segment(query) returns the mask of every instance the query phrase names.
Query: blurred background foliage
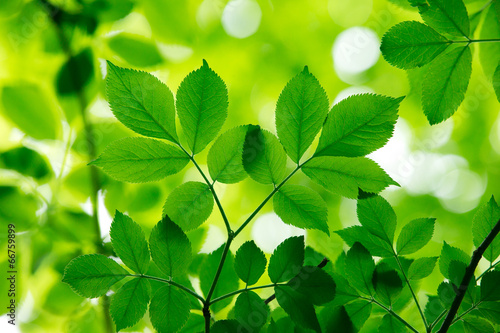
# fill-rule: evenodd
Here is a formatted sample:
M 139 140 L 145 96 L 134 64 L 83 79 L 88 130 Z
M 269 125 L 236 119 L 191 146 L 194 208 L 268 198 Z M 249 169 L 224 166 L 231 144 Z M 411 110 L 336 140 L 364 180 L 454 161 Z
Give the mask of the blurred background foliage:
M 222 131 L 241 124 L 258 124 L 275 133 L 274 108 L 280 92 L 288 80 L 306 65 L 323 85 L 332 104 L 354 93 L 371 92 L 397 97 L 405 94 L 394 136 L 387 145 L 371 155 L 402 187 L 386 189 L 383 194 L 396 209 L 400 228 L 411 219 L 419 217 L 437 217 L 434 241 L 419 254 L 429 257 L 440 252 L 443 240 L 468 252 L 472 250 L 471 221 L 474 208 L 493 194 L 500 198 L 500 107 L 478 57 L 474 56 L 473 75 L 464 102 L 454 116 L 441 124 L 430 127 L 421 110 L 419 83 L 425 68 L 406 72 L 390 66 L 381 56 L 379 50 L 380 39 L 391 26 L 404 20 L 419 20 L 418 14 L 403 0 L 289 0 L 285 1 L 269 0 L 11 0 L 0 2 L 0 218 L 4 231 L 0 237 L 0 247 L 5 249 L 7 224 L 14 223 L 17 231 L 18 299 L 21 303 L 18 326 L 5 328 L 17 332 L 101 332 L 106 330 L 105 302 L 88 301 L 73 293 L 61 280 L 63 269 L 70 259 L 80 254 L 99 252 L 111 255 L 107 242 L 111 218 L 117 209 L 128 214 L 148 231 L 160 219 L 163 204 L 171 190 L 186 180 L 201 180 L 193 166 L 159 183 L 127 184 L 116 181 L 86 166 L 110 141 L 135 134 L 116 121 L 107 105 L 103 81 L 106 58 L 118 65 L 152 72 L 175 92 L 184 76 L 201 65 L 204 58 L 225 81 L 229 90 L 229 115 Z M 217 184 L 216 188 L 232 224 L 239 226 L 270 191 L 269 187 L 248 179 L 236 185 Z M 269 254 L 284 238 L 304 232 L 280 222 L 270 203 L 235 243 L 233 250 L 250 237 Z M 332 195 L 299 174 L 291 181 L 315 187 L 329 204 L 329 229 L 336 230 L 357 223 L 355 201 Z M 213 251 L 224 241 L 224 225 L 218 213 L 214 211 L 205 227 L 188 235 L 195 247 L 205 253 Z M 334 260 L 345 246 L 339 237 L 308 230 L 306 243 Z M 419 287 L 421 295 L 435 292 L 441 278 L 435 269 L 435 277 Z M 488 0 L 470 0 L 466 2 L 469 14 L 480 11 Z M 417 312 L 411 306 L 402 313 L 411 323 L 419 321 Z M 145 320 L 128 331 L 151 331 L 151 325 Z M 363 328 L 366 333 L 381 323 L 375 315 Z M 7 272 L 6 251 L 1 251 L 0 268 Z M 478 15 L 476 24 L 481 31 L 485 15 Z M 198 158 L 202 166 L 206 160 L 206 150 Z M 2 294 L 7 280 L 0 279 Z M 500 31 L 487 31 L 497 37 Z M 8 321 L 2 316 L 2 328 Z M 471 45 L 476 54 L 478 45 Z

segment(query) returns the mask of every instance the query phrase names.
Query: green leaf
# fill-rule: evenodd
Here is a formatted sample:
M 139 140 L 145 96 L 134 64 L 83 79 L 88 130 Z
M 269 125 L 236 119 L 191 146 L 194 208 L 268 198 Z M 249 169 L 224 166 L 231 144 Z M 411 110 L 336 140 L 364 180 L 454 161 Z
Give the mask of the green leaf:
M 394 235 L 397 223 L 397 217 L 391 205 L 381 196 L 375 195 L 357 201 L 357 215 L 360 222 L 369 232 L 383 240 L 389 245 L 391 250 L 394 238 Z
M 479 304 L 478 303 L 478 308 L 477 312 L 473 312 L 473 314 L 478 314 L 481 316 L 498 325 L 500 324 L 500 303 L 498 302 L 483 302 Z
M 169 175 L 177 173 L 183 169 L 189 161 L 188 156 L 178 148 L 160 141 L 141 137 L 134 137 L 117 140 L 108 145 L 102 154 L 94 161 L 90 163 L 102 168 L 108 174 L 117 180 L 135 183 L 140 183 L 160 180 Z
M 230 184 L 236 183 L 246 178 L 247 174 L 243 166 L 243 147 L 248 129 L 248 125 L 236 127 L 227 131 L 217 138 L 208 153 L 207 162 L 210 175 L 213 180 L 223 183 Z
M 420 218 L 411 221 L 403 227 L 398 237 L 396 248 L 398 255 L 406 255 L 411 254 L 419 250 L 425 246 L 431 239 L 434 231 L 435 218 Z
M 234 308 L 235 317 L 243 328 L 245 329 L 244 332 L 259 332 L 261 327 L 266 323 L 270 313 L 269 307 L 254 291 L 247 291 L 240 294 L 237 299 Z
M 371 234 L 365 227 L 361 226 L 351 226 L 353 227 L 348 227 L 341 230 L 335 231 L 349 246 L 353 246 L 354 243 L 358 242 L 362 244 L 371 254 L 375 256 L 386 257 L 393 257 L 394 253 L 391 245 L 384 241 L 380 238 Z
M 228 95 L 226 86 L 222 79 L 211 69 L 204 59 L 203 64 L 199 69 L 192 72 L 181 82 L 177 92 L 177 100 L 176 105 L 179 118 L 190 149 L 195 154 L 200 152 L 216 137 L 222 126 L 227 116 L 228 100 Z
M 121 32 L 111 37 L 107 40 L 109 48 L 123 59 L 129 64 L 136 67 L 148 67 L 157 65 L 162 63 L 163 59 L 154 41 L 150 39 L 138 35 Z
M 190 303 L 186 294 L 173 286 L 167 285 L 157 291 L 151 300 L 149 311 L 149 315 L 153 326 L 159 333 L 173 333 L 179 331 L 186 323 L 190 314 Z
M 476 212 L 473 218 L 472 232 L 474 245 L 478 248 L 492 230 L 493 228 L 500 219 L 500 208 L 492 195 L 490 200 L 479 208 Z M 500 237 L 496 237 L 486 250 L 483 256 L 486 259 L 491 262 L 495 260 L 500 254 Z
M 94 69 L 93 56 L 91 48 L 86 48 L 68 59 L 60 69 L 58 72 L 56 84 L 58 93 L 62 95 L 74 94 L 83 90 L 87 84 L 91 81 L 94 74 Z
M 356 157 L 363 156 L 376 150 L 384 146 L 392 135 L 396 121 L 398 117 L 397 112 L 400 103 L 405 97 L 395 98 L 372 94 L 361 94 L 351 96 L 334 105 L 328 116 L 323 128 L 315 156 L 337 156 Z
M 294 162 L 298 164 L 301 158 L 313 141 L 323 124 L 329 108 L 329 104 L 328 97 L 318 81 L 308 70 L 307 65 L 302 72 L 298 74 L 289 81 L 281 93 L 276 106 L 276 127 L 278 136 L 287 153 Z
M 322 231 L 329 235 L 328 218 L 328 209 L 326 203 L 318 193 L 311 189 L 300 185 L 283 185 L 274 196 L 273 200 L 274 210 L 279 217 L 287 224 L 295 226 L 299 228 L 308 229 L 317 229 Z
M 211 327 L 210 333 L 222 333 L 237 332 L 241 332 L 239 331 L 240 327 L 240 325 L 237 320 L 232 319 L 230 320 L 219 320 L 214 323 Z
M 460 249 L 449 245 L 444 241 L 439 261 L 439 265 L 441 273 L 444 277 L 449 278 L 449 269 L 451 261 L 454 260 L 461 262 L 468 265 L 470 260 L 470 256 L 468 255 Z
M 129 281 L 125 284 L 112 296 L 109 310 L 112 318 L 116 325 L 116 331 L 135 325 L 144 315 L 150 300 L 151 288 L 149 281 L 143 278 L 135 278 Z
M 298 274 L 287 283 L 287 285 L 293 288 L 293 289 L 307 297 L 312 304 L 316 305 L 322 305 L 329 302 L 334 299 L 336 286 L 334 281 L 331 276 L 322 269 L 315 266 L 304 266 Z
M 422 279 L 430 275 L 433 271 L 439 257 L 423 257 L 415 260 L 411 265 L 408 271 L 408 279 L 413 280 L 417 280 Z
M 199 226 L 209 218 L 213 209 L 214 201 L 210 188 L 207 184 L 199 182 L 186 182 L 175 189 L 171 192 L 163 208 L 163 215 L 168 215 L 180 227 L 185 231 L 187 231 L 198 228 Z
M 463 319 L 465 331 L 465 333 L 495 333 L 496 331 L 493 326 L 489 322 L 484 319 L 475 317 L 474 317 L 469 316 Z
M 14 170 L 26 176 L 32 177 L 38 180 L 46 178 L 52 174 L 51 168 L 44 157 L 34 150 L 24 147 L 18 147 L 5 151 L 0 154 L 0 168 Z
M 203 331 L 205 327 L 205 323 L 204 318 L 202 315 L 194 314 L 196 313 L 191 313 L 189 317 L 188 321 L 183 327 L 180 332 L 183 333 L 201 332 Z
M 166 215 L 152 230 L 150 235 L 149 244 L 151 252 L 151 257 L 160 270 L 161 270 L 170 277 L 177 277 L 181 276 L 186 272 L 192 257 L 191 245 L 187 237 L 179 226 L 178 226 Z
M 286 168 L 286 154 L 282 146 L 276 137 L 268 131 L 262 129 L 258 126 L 250 125 L 247 133 L 245 139 L 242 158 L 244 168 L 251 178 L 260 183 L 265 184 L 278 184 L 285 178 Z
M 333 306 L 329 305 L 324 307 L 320 314 L 320 321 L 323 332 L 335 332 L 339 331 L 343 333 L 356 333 L 357 331 L 348 314 L 344 306 Z
M 358 300 L 353 302 L 346 305 L 345 306 L 346 311 L 357 330 L 357 331 L 361 330 L 361 329 L 370 316 L 372 308 L 372 303 L 362 300 Z
M 386 314 L 382 319 L 382 323 L 379 327 L 378 333 L 403 333 L 408 332 L 408 330 L 406 326 L 400 321 L 390 314 Z
M 150 255 L 147 242 L 144 235 L 142 228 L 128 216 L 124 215 L 117 210 L 110 229 L 110 236 L 113 249 L 123 262 L 124 264 L 137 273 L 144 274 L 147 272 L 150 260 Z
M 497 95 L 497 99 L 500 103 L 500 62 L 496 69 L 493 76 L 493 87 L 495 91 L 496 97 Z
M 314 307 L 307 297 L 288 286 L 279 285 L 274 288 L 276 297 L 278 303 L 285 311 L 295 323 L 305 328 L 311 329 L 317 332 L 321 332 L 318 320 L 315 312 Z
M 336 285 L 335 292 L 335 299 L 329 304 L 336 305 L 343 305 L 356 299 L 360 296 L 355 289 L 351 285 L 347 279 L 342 276 L 335 273 L 333 277 Z
M 479 57 L 483 71 L 488 79 L 492 79 L 499 63 L 498 54 L 500 54 L 500 43 L 496 42 L 489 43 L 480 43 L 479 48 Z M 500 38 L 500 11 L 497 10 L 499 6 L 495 0 L 486 11 L 479 36 L 480 39 L 496 39 Z
M 267 260 L 264 253 L 257 246 L 254 241 L 248 241 L 242 244 L 236 253 L 234 266 L 236 272 L 240 279 L 248 285 L 252 285 L 256 283 L 265 271 L 267 263 Z
M 422 87 L 422 104 L 424 112 L 430 124 L 433 125 L 443 121 L 452 116 L 462 102 L 465 96 L 472 70 L 472 56 L 469 46 L 458 47 L 440 56 L 428 66 Z
M 234 255 L 229 251 L 226 259 L 217 284 L 213 294 L 212 299 L 216 298 L 234 291 L 238 288 L 238 277 L 234 269 Z M 222 245 L 216 250 L 208 255 L 203 261 L 200 266 L 200 271 L 199 275 L 200 279 L 200 288 L 206 297 L 210 289 L 219 265 L 223 253 L 224 245 Z M 227 306 L 233 298 L 229 297 L 211 305 L 211 308 L 215 313 Z
M 396 270 L 392 269 L 387 263 L 381 262 L 376 267 L 372 278 L 372 282 L 375 288 L 376 295 L 381 301 L 387 305 L 392 306 L 397 298 L 401 292 L 403 288 L 403 282 L 400 277 Z
M 356 242 L 347 253 L 345 264 L 347 277 L 351 285 L 361 292 L 370 296 L 374 295 L 374 289 L 372 281 L 372 277 L 375 269 L 375 264 L 371 255 L 360 243 Z
M 386 61 L 397 68 L 404 69 L 411 69 L 416 67 L 420 67 L 430 62 L 441 53 L 450 45 L 450 41 L 430 27 L 422 23 L 415 21 L 405 21 L 394 26 L 385 33 L 382 39 L 381 46 L 381 51 Z
M 113 260 L 101 254 L 91 254 L 77 257 L 69 262 L 65 269 L 62 281 L 70 285 L 75 292 L 83 297 L 92 298 L 98 297 L 104 295 L 109 290 L 112 285 L 130 274 Z
M 462 0 L 410 0 L 413 6 L 417 6 L 424 21 L 438 31 L 442 33 L 446 33 L 455 37 L 467 37 L 470 33 L 470 25 L 467 10 Z
M 500 301 L 500 287 L 499 283 L 500 279 L 500 271 L 494 270 L 496 271 L 491 271 L 487 273 L 482 277 L 481 282 L 480 288 L 481 292 L 481 301 Z
M 289 280 L 298 274 L 302 267 L 304 262 L 305 251 L 304 242 L 304 236 L 300 236 L 298 237 L 291 237 L 282 242 L 274 251 L 270 258 L 268 270 L 268 274 L 272 282 L 275 283 L 283 282 Z
M 374 193 L 378 193 L 389 185 L 399 185 L 393 180 L 373 161 L 367 158 L 361 157 L 356 158 L 340 157 L 316 157 L 302 167 L 302 171 L 315 182 L 321 185 L 331 192 L 339 194 L 348 198 L 357 198 L 359 193 L 358 189 L 360 188 L 364 191 Z
M 29 136 L 39 140 L 46 139 L 56 139 L 60 131 L 60 123 L 57 119 L 54 110 L 54 106 L 44 91 L 38 86 L 31 83 L 23 82 L 13 85 L 5 85 L 2 90 L 1 96 L 3 107 L 3 114 L 14 123 L 14 125 Z
M 119 67 L 108 61 L 108 73 L 106 79 L 106 86 L 107 94 L 111 109 L 116 118 L 126 126 L 139 134 L 151 137 L 165 139 L 175 143 L 179 142 L 178 141 L 175 124 L 175 108 L 173 95 L 169 88 L 152 75 L 148 73 Z

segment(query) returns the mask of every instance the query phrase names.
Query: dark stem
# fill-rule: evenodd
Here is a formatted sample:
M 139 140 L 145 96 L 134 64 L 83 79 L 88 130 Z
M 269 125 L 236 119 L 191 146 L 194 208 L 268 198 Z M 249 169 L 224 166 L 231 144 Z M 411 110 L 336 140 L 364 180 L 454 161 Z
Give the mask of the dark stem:
M 498 234 L 500 231 L 500 219 L 487 236 L 479 247 L 474 251 L 471 261 L 466 270 L 460 286 L 458 287 L 457 292 L 449 311 L 438 333 L 446 333 L 452 324 L 455 317 L 458 311 L 470 282 L 474 276 L 474 273 L 481 258 L 486 250 Z

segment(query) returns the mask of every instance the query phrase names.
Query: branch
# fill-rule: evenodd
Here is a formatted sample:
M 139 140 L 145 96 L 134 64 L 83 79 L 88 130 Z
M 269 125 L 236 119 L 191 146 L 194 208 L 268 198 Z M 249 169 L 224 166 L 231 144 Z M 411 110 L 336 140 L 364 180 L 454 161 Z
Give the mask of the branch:
M 238 290 L 232 292 L 219 297 L 214 299 L 210 302 L 210 306 L 211 305 L 226 298 L 242 293 L 248 291 L 252 290 L 261 289 L 267 288 L 274 287 L 281 284 L 267 284 L 269 285 L 264 285 L 247 288 L 242 289 Z
M 493 241 L 500 231 L 500 219 L 487 236 L 482 243 L 474 252 L 469 265 L 466 270 L 460 286 L 458 288 L 457 293 L 455 297 L 448 313 L 438 333 L 446 333 L 450 327 L 453 322 L 453 320 L 458 311 L 467 289 L 473 277 L 478 264 L 484 253 L 489 246 Z

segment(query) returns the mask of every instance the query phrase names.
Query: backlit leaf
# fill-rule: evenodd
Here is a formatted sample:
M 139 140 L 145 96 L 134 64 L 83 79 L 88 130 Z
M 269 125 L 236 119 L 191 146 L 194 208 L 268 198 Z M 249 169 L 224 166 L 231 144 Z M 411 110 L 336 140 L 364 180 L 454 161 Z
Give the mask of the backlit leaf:
M 427 244 L 431 239 L 434 231 L 435 219 L 433 218 L 419 218 L 411 221 L 403 227 L 397 241 L 396 248 L 398 255 L 404 255 L 411 254 L 419 250 Z
M 441 273 L 444 277 L 449 278 L 449 269 L 451 261 L 455 260 L 463 263 L 468 265 L 470 261 L 470 256 L 460 249 L 449 245 L 444 241 L 439 261 L 439 266 Z
M 360 222 L 369 232 L 383 240 L 392 248 L 397 221 L 396 215 L 390 204 L 381 196 L 375 195 L 363 199 L 359 199 L 357 203 L 357 215 Z
M 130 327 L 137 323 L 144 315 L 150 300 L 151 288 L 148 280 L 143 278 L 136 278 L 131 280 L 125 284 L 112 296 L 109 310 L 118 331 L 124 328 Z
M 259 332 L 261 327 L 266 323 L 270 312 L 269 306 L 253 291 L 247 291 L 240 294 L 237 299 L 234 307 L 235 317 L 243 328 L 245 329 L 244 332 Z
M 345 264 L 346 270 L 346 274 L 349 280 L 350 284 L 363 293 L 369 295 L 374 295 L 374 289 L 372 281 L 372 277 L 375 269 L 375 264 L 371 255 L 360 243 L 355 243 L 347 253 Z
M 242 244 L 236 253 L 235 260 L 235 270 L 241 280 L 245 282 L 248 285 L 252 285 L 256 283 L 265 271 L 267 262 L 267 260 L 262 250 L 258 248 L 254 241 L 249 241 Z
M 303 266 L 305 251 L 304 239 L 303 235 L 298 237 L 291 237 L 282 242 L 274 251 L 269 262 L 268 273 L 270 278 L 273 283 L 277 283 L 286 281 L 296 276 Z
M 492 195 L 490 200 L 479 208 L 476 212 L 473 218 L 472 232 L 474 245 L 478 248 L 488 235 L 496 224 L 500 219 L 500 208 Z M 490 262 L 494 261 L 500 254 L 500 237 L 496 237 L 488 247 L 483 255 Z
M 422 279 L 430 275 L 433 271 L 439 257 L 423 257 L 415 260 L 411 265 L 408 271 L 408 279 L 413 280 L 417 280 Z
M 334 299 L 336 286 L 334 281 L 331 276 L 322 269 L 315 266 L 304 266 L 297 275 L 288 282 L 287 285 L 307 297 L 312 304 L 317 305 L 322 305 L 329 302 Z
M 153 326 L 159 333 L 174 333 L 180 330 L 186 323 L 190 314 L 190 305 L 188 297 L 185 292 L 180 290 L 173 286 L 169 285 L 166 285 L 158 290 L 151 300 L 149 311 L 149 315 Z
M 470 35 L 470 25 L 467 10 L 462 0 L 410 0 L 413 6 L 417 6 L 422 17 L 427 24 L 431 26 L 439 32 L 446 33 L 455 37 L 465 37 Z

